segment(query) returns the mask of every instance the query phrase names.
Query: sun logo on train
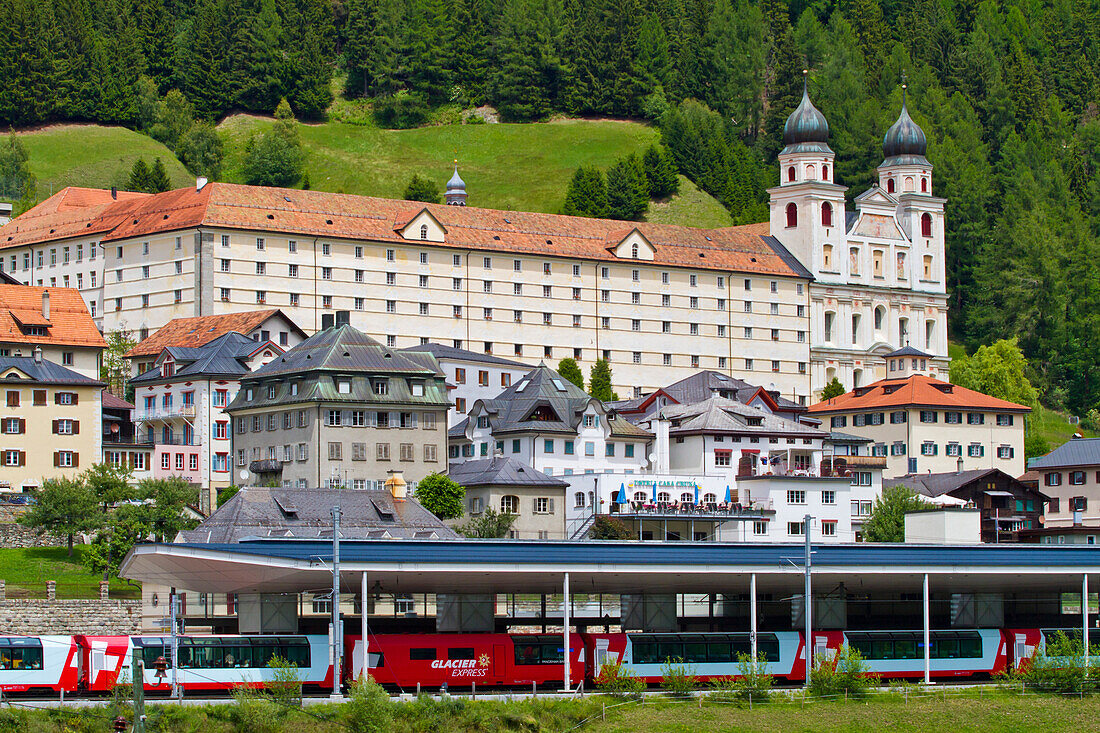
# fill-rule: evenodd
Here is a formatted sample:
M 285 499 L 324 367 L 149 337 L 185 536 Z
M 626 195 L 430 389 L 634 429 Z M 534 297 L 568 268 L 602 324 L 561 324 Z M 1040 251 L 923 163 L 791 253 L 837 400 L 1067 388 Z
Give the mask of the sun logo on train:
M 480 667 L 489 667 L 490 663 L 490 658 L 488 654 L 483 654 L 478 658 L 478 663 Z

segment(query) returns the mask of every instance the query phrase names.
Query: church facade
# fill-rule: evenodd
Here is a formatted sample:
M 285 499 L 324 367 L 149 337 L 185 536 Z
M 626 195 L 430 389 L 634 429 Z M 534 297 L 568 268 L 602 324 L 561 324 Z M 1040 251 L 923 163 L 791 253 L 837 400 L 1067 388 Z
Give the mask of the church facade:
M 804 90 L 803 98 L 784 126 L 784 149 L 779 153 L 780 184 L 770 190 L 770 232 L 805 265 L 814 278 L 810 285 L 811 391 L 815 396 L 835 377 L 848 390 L 886 377 L 885 355 L 909 345 L 931 354 L 930 375 L 946 381 L 949 360 L 947 349 L 947 301 L 944 232 L 945 199 L 933 196 L 932 165 L 926 157 L 927 136 L 908 114 L 903 89 L 903 105 L 899 118 L 885 135 L 877 183 L 854 198 L 854 210 L 849 210 L 845 200 L 846 188 L 835 181 L 834 153 L 828 144 L 828 123 Z

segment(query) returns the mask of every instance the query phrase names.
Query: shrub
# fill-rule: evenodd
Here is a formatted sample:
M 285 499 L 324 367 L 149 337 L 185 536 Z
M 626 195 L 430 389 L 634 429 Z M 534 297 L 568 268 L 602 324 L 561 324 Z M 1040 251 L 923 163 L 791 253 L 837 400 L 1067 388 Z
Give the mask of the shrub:
M 297 665 L 279 656 L 274 656 L 268 663 L 268 668 L 272 670 L 273 678 L 267 685 L 267 689 L 275 702 L 281 705 L 290 706 L 300 706 L 302 694 L 302 678 Z
M 733 683 L 738 695 L 742 699 L 765 700 L 770 696 L 775 679 L 767 672 L 768 666 L 766 655 L 759 652 L 755 662 L 750 654 L 738 654 L 738 676 Z
M 232 695 L 236 703 L 233 709 L 231 717 L 236 730 L 242 733 L 279 733 L 281 727 L 280 716 L 280 710 L 270 696 L 261 691 L 243 684 L 233 688 Z
M 844 644 L 837 652 L 835 660 L 831 660 L 824 655 L 818 655 L 811 673 L 809 688 L 811 694 L 817 696 L 828 696 L 841 695 L 857 697 L 865 695 L 877 678 L 868 672 L 868 665 L 860 653 Z
M 374 107 L 374 119 L 380 127 L 392 129 L 405 129 L 420 126 L 427 120 L 430 110 L 427 103 L 420 94 L 403 90 L 391 96 L 377 100 Z
M 349 702 L 345 706 L 345 724 L 354 733 L 380 733 L 390 730 L 393 720 L 393 705 L 386 691 L 376 681 L 365 675 L 358 678 L 351 687 Z
M 607 693 L 617 697 L 629 697 L 640 698 L 646 687 L 645 682 L 632 674 L 629 669 L 620 663 L 607 662 L 601 667 L 600 672 L 595 681 L 597 687 Z
M 663 665 L 662 672 L 663 679 L 662 686 L 671 696 L 680 698 L 689 697 L 698 686 L 698 679 L 695 674 L 695 669 L 685 663 L 683 659 L 667 659 Z
M 1094 645 L 1090 648 L 1090 662 L 1087 668 L 1082 657 L 1082 643 L 1080 639 L 1068 637 L 1064 632 L 1059 631 L 1053 637 L 1048 639 L 1044 647 L 1038 650 L 1018 676 L 1025 685 L 1045 692 L 1066 693 L 1077 693 L 1096 690 L 1100 682 L 1100 670 L 1094 660 L 1100 652 L 1100 648 Z

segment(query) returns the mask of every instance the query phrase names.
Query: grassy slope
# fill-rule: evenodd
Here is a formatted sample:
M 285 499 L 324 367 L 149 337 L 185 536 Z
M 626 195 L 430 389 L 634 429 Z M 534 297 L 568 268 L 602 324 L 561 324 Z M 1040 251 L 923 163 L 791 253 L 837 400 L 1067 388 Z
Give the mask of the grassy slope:
M 605 723 L 597 721 L 584 728 L 592 733 L 624 733 L 637 731 L 679 733 L 698 731 L 753 731 L 763 733 L 793 731 L 850 732 L 889 731 L 893 733 L 941 731 L 994 733 L 1024 731 L 1067 731 L 1094 728 L 1096 715 L 1100 713 L 1100 700 L 1094 697 L 1084 699 L 1037 696 L 1017 697 L 987 692 L 980 701 L 975 694 L 960 699 L 953 695 L 945 701 L 936 697 L 907 703 L 897 695 L 893 700 L 878 700 L 866 703 L 822 702 L 808 701 L 804 708 L 797 704 L 779 704 L 755 707 L 752 711 L 732 705 L 661 704 L 623 707 Z
M 174 187 L 181 187 L 192 182 L 193 178 L 168 148 L 149 137 L 124 128 L 66 124 L 50 126 L 18 135 L 28 151 L 30 168 L 39 181 L 39 196 L 44 198 L 66 186 L 109 187 L 113 185 L 123 187 L 128 179 L 130 170 L 137 158 L 143 157 L 150 166 L 157 157 L 162 158 Z
M 34 548 L 22 549 L 0 548 L 0 577 L 6 581 L 6 591 L 8 598 L 46 598 L 46 580 L 55 580 L 57 584 L 56 590 L 58 598 L 98 598 L 100 576 L 89 573 L 80 563 L 80 557 L 84 548 L 76 545 L 72 559 L 67 557 L 67 549 L 63 547 Z M 111 582 L 111 597 L 139 597 L 137 588 L 114 578 Z
M 569 180 L 578 165 L 609 166 L 618 156 L 641 151 L 658 138 L 655 129 L 636 123 L 617 121 L 563 120 L 536 124 L 446 125 L 396 131 L 339 122 L 301 126 L 301 136 L 308 155 L 306 167 L 313 189 L 400 198 L 413 172 L 435 179 L 442 186 L 450 175 L 452 162 L 457 155 L 472 205 L 501 209 L 555 212 L 560 209 Z M 668 223 L 693 223 L 704 226 L 729 225 L 728 215 L 718 203 L 682 178 L 683 195 L 655 207 L 653 220 Z M 227 152 L 224 179 L 241 182 L 244 143 L 252 132 L 269 128 L 270 119 L 239 115 L 225 120 L 218 129 L 227 137 Z

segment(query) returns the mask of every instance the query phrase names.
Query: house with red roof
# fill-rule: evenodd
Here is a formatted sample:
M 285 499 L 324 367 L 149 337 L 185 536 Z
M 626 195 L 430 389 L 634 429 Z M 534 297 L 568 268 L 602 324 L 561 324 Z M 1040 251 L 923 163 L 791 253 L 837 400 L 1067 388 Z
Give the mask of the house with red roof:
M 1018 476 L 1024 472 L 1024 418 L 1032 411 L 1029 407 L 999 399 L 929 376 L 931 356 L 908 345 L 885 356 L 888 377 L 811 406 L 808 414 L 828 422 L 829 429 L 874 439 L 872 454 L 887 457 L 886 479 L 911 474 L 941 473 L 988 468 L 996 468 L 1011 476 Z
M 78 290 L 67 288 L 53 288 L 6 284 L 0 284 L 0 357 L 33 357 L 38 349 L 42 359 L 55 363 L 93 380 L 99 379 L 102 352 L 107 344 L 92 319 Z

